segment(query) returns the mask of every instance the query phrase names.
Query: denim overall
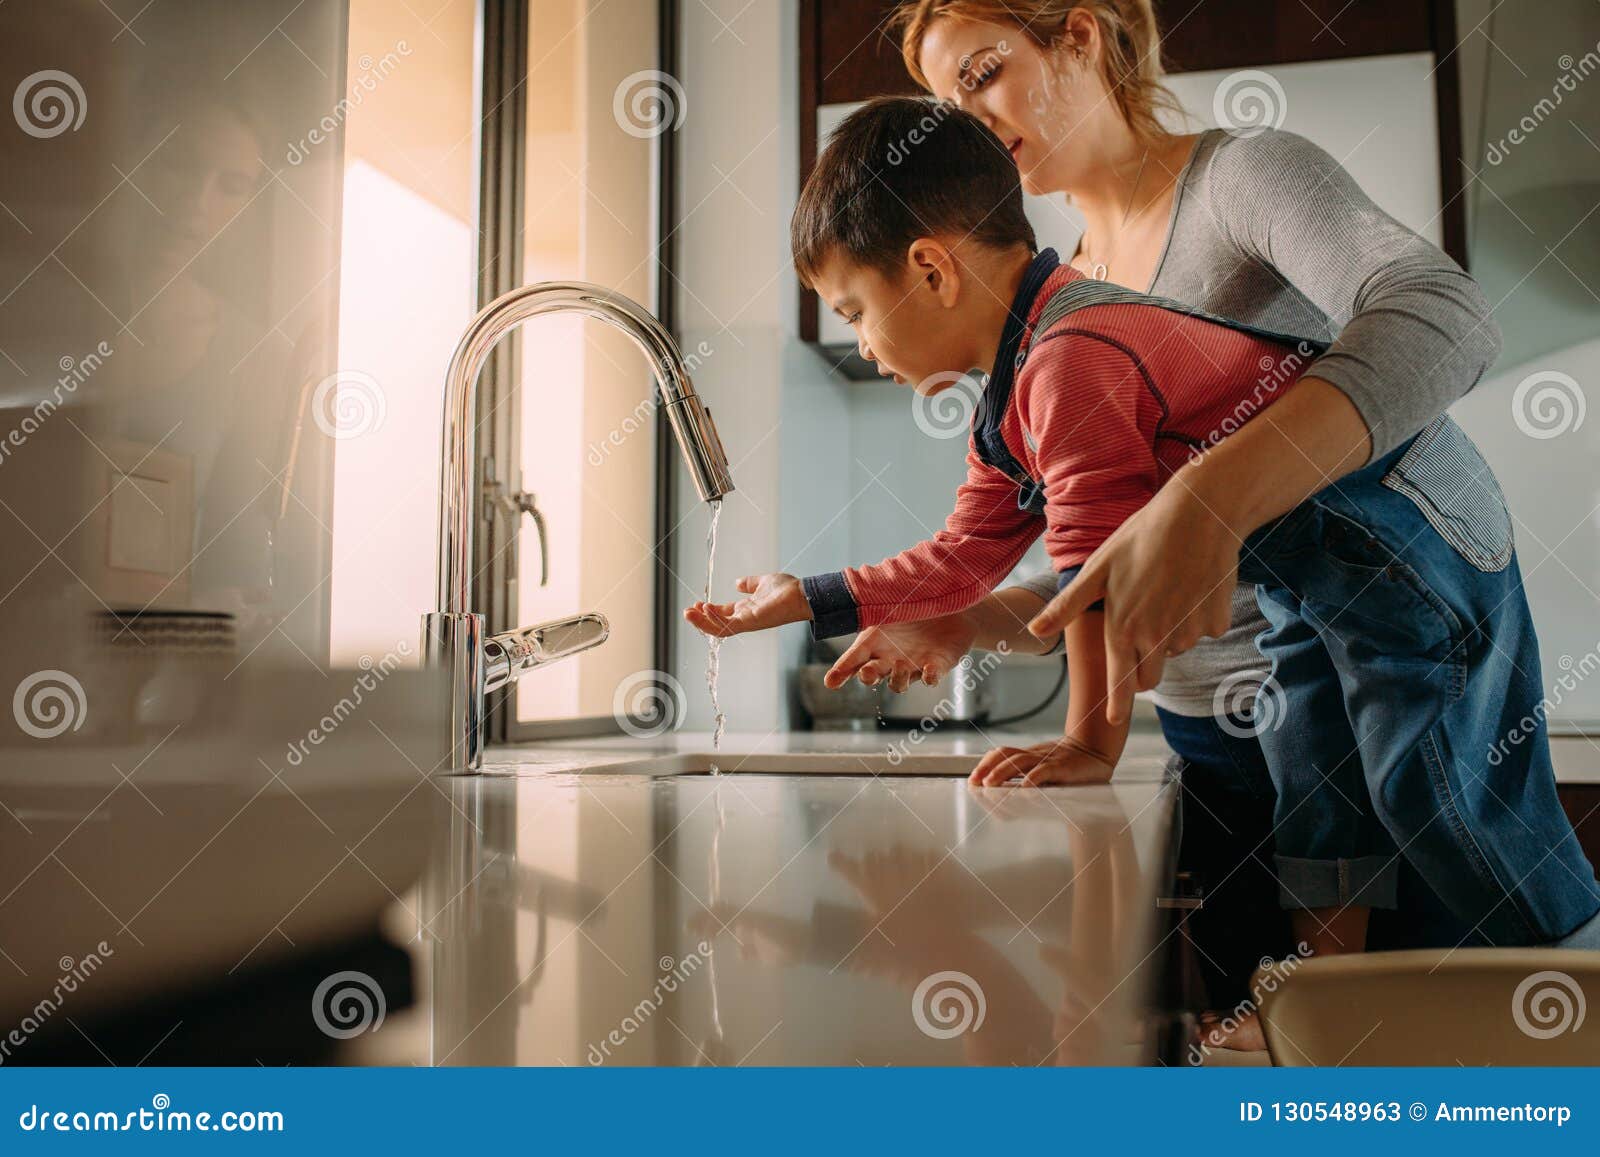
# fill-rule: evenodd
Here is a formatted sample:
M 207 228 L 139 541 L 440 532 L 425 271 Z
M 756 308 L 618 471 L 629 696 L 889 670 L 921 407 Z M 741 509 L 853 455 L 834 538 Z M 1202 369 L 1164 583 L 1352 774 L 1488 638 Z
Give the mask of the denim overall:
M 1401 866 L 1409 867 L 1447 907 L 1463 944 L 1600 946 L 1600 885 L 1558 800 L 1546 729 L 1538 645 L 1515 556 L 1511 520 L 1497 482 L 1469 438 L 1444 416 L 1397 449 L 1337 482 L 1246 538 L 1241 552 L 1239 578 L 1253 583 L 1269 627 L 1256 642 L 1271 669 L 1251 719 L 1277 792 L 1274 819 L 1279 884 L 1289 907 L 1394 906 Z M 1124 302 L 1170 309 L 1284 344 L 1302 340 L 1232 322 L 1176 302 L 1089 280 L 1072 281 L 1051 297 L 1034 333 L 1089 305 Z

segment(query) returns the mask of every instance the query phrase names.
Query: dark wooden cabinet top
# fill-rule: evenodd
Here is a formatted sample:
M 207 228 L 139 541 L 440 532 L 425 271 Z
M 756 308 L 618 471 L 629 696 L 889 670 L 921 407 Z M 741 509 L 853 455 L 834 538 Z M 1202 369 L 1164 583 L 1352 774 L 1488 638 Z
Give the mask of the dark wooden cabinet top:
M 1213 70 L 1430 50 L 1434 45 L 1433 0 L 1155 0 L 1166 68 L 1173 72 Z M 919 92 L 905 70 L 897 40 L 887 26 L 896 5 L 892 0 L 810 0 L 802 5 L 802 36 L 809 24 L 814 38 L 817 104 L 856 102 L 876 95 Z

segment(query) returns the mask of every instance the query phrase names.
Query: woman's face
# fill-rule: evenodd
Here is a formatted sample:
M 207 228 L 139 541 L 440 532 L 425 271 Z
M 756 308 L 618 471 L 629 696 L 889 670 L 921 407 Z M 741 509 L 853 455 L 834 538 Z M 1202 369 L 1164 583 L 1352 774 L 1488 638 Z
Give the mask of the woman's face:
M 182 126 L 150 161 L 150 196 L 163 213 L 146 237 L 153 258 L 165 268 L 188 265 L 242 213 L 258 187 L 261 147 L 251 131 L 234 115 L 220 105 L 192 110 Z
M 1104 124 L 1103 117 L 1117 113 L 1092 63 L 1092 43 L 1082 62 L 1062 48 L 1041 48 L 1017 27 L 956 18 L 936 19 L 924 35 L 919 61 L 935 95 L 980 118 L 1004 142 L 1018 167 L 1024 190 L 1032 195 L 1071 191 L 1082 168 L 1081 160 Z

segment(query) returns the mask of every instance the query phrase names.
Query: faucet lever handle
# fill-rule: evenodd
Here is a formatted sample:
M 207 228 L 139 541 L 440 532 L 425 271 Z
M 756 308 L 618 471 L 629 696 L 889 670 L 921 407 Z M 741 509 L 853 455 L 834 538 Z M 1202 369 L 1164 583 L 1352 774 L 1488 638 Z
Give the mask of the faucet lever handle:
M 483 647 L 485 662 L 485 691 L 492 691 L 515 680 L 528 671 L 592 648 L 606 641 L 609 635 L 609 622 L 602 614 L 587 613 L 498 634 L 486 640 Z

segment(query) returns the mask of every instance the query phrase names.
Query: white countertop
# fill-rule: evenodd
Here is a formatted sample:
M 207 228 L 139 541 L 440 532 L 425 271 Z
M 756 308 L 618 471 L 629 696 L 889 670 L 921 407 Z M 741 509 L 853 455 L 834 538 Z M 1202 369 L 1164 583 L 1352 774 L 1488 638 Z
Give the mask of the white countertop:
M 912 778 L 850 773 L 844 736 L 796 736 L 729 737 L 724 751 L 772 749 L 835 757 L 834 774 L 649 775 L 584 773 L 590 759 L 616 759 L 617 742 L 515 752 L 535 772 L 441 779 L 450 792 L 418 915 L 426 995 L 416 1061 L 461 1065 L 1113 1064 L 1147 1062 L 1151 1045 L 1141 1020 L 1160 960 L 1157 897 L 1170 852 L 1172 788 L 1131 768 L 1110 785 L 1023 791 L 972 789 L 958 776 Z M 678 736 L 653 744 L 657 750 L 699 745 L 706 737 Z
M 1551 739 L 1551 748 L 1558 783 L 1600 785 L 1600 738 L 1587 735 L 1554 735 Z
M 453 777 L 421 918 L 429 931 L 417 944 L 430 977 L 416 1059 L 445 1064 L 1095 1064 L 1148 1062 L 1138 1032 L 1162 942 L 1155 904 L 1170 850 L 1173 792 L 1161 780 L 1167 752 L 1158 732 L 1141 727 L 1109 786 L 1025 791 L 970 790 L 960 775 L 995 739 L 1021 745 L 1051 734 L 938 730 L 906 750 L 928 765 L 921 775 L 881 774 L 886 746 L 906 739 L 905 731 L 729 733 L 718 758 L 725 775 L 674 774 L 672 761 L 710 750 L 704 732 L 556 741 L 494 749 L 483 777 Z M 1581 737 L 1555 740 L 1563 780 L 1600 783 L 1600 747 Z M 774 775 L 780 757 L 820 761 L 798 774 Z

